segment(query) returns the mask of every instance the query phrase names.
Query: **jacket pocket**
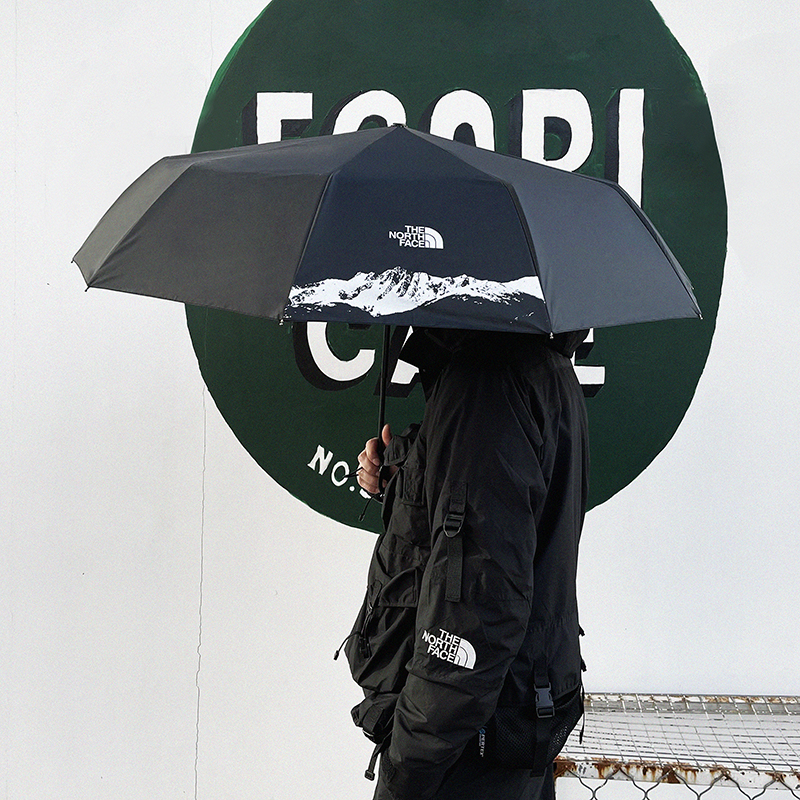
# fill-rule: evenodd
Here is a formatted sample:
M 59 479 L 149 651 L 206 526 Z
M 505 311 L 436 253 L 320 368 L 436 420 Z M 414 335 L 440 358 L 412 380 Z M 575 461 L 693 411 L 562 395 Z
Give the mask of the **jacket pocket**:
M 416 616 L 422 567 L 416 555 L 416 548 L 411 548 L 395 538 L 383 536 L 371 564 L 366 595 L 345 650 L 354 680 L 368 693 L 400 692 L 406 678 L 405 665 L 412 656 Z
M 392 693 L 371 696 L 365 699 L 351 710 L 352 719 L 356 726 L 362 729 L 366 737 L 377 744 L 384 742 L 390 734 L 392 729 L 395 708 L 398 696 L 397 694 Z

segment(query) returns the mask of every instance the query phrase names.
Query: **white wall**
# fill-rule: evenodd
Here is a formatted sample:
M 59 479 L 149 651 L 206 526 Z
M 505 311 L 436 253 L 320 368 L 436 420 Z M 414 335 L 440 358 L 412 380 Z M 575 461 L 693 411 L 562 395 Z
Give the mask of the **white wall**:
M 56 798 L 369 798 L 372 787 L 361 778 L 371 747 L 349 722 L 348 709 L 359 697 L 343 663 L 330 660 L 359 603 L 371 536 L 320 518 L 280 489 L 250 460 L 219 416 L 201 381 L 180 305 L 110 293 L 83 293 L 83 281 L 70 259 L 102 213 L 129 182 L 161 155 L 188 151 L 209 81 L 235 40 L 262 8 L 261 0 L 120 4 L 16 1 L 0 9 L 0 240 L 7 265 L 0 275 L 0 794 L 14 800 Z M 656 6 L 691 57 L 707 90 L 723 162 L 730 213 L 729 256 L 716 337 L 694 402 L 671 444 L 634 483 L 588 517 L 580 582 L 589 690 L 800 694 L 796 564 L 798 560 L 798 334 L 797 204 L 798 30 L 790 3 L 773 0 L 656 0 Z
M 797 579 L 800 497 L 797 463 L 800 452 L 800 375 L 794 364 L 800 339 L 796 310 L 800 292 L 800 272 L 797 268 L 798 229 L 793 220 L 800 209 L 795 189 L 800 173 L 795 141 L 800 124 L 800 105 L 789 89 L 798 79 L 796 54 L 800 31 L 795 14 L 786 3 L 686 3 L 679 0 L 655 0 L 658 9 L 697 67 L 709 100 L 724 172 L 729 209 L 728 258 L 717 327 L 708 363 L 684 422 L 666 449 L 632 485 L 590 515 L 584 539 L 581 587 L 584 625 L 592 634 L 586 641 L 589 686 L 618 689 L 720 693 L 800 693 L 800 646 L 797 639 L 800 598 Z

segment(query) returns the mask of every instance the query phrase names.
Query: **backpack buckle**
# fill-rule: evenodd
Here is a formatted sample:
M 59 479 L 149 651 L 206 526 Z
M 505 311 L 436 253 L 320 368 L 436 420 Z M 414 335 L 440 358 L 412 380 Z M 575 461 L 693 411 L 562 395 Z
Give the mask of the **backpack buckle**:
M 552 696 L 550 683 L 543 687 L 534 687 L 536 692 L 536 699 L 535 703 L 537 716 L 540 718 L 549 718 L 554 716 L 554 704 Z
M 449 538 L 453 538 L 460 532 L 463 525 L 464 518 L 464 514 L 450 512 L 446 517 L 443 524 L 443 528 L 445 535 Z

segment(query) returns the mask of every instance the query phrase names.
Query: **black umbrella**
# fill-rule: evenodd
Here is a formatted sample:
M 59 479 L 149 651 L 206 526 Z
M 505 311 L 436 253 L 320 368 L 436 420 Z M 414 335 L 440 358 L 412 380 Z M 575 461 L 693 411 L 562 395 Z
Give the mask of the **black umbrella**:
M 103 287 L 276 319 L 503 330 L 550 333 L 671 318 L 701 316 L 687 277 L 645 214 L 617 184 L 563 171 L 397 126 L 165 158 L 136 180 L 110 208 L 75 257 L 89 287 Z

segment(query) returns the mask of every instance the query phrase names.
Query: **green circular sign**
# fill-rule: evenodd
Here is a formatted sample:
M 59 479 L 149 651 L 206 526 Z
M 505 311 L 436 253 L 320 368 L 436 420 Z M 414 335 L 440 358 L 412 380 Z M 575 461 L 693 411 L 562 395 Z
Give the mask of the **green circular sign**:
M 591 506 L 604 502 L 640 474 L 669 441 L 690 404 L 709 351 L 719 302 L 726 247 L 726 204 L 722 173 L 707 101 L 694 67 L 648 0 L 466 0 L 457 4 L 435 0 L 273 0 L 236 43 L 213 80 L 198 124 L 193 151 L 210 150 L 293 137 L 335 133 L 394 122 L 594 176 L 615 179 L 643 206 L 692 280 L 704 318 L 596 330 L 576 356 L 576 370 L 587 394 L 592 452 Z M 215 310 L 187 307 L 188 325 L 204 379 L 222 415 L 247 451 L 283 487 L 319 512 L 350 525 L 377 529 L 378 514 L 358 520 L 364 502 L 351 473 L 358 453 L 376 428 L 381 326 L 358 330 L 320 323 L 286 325 Z M 424 401 L 413 370 L 396 359 L 406 331 L 394 331 L 391 352 L 392 381 L 386 416 L 396 430 L 421 418 Z

